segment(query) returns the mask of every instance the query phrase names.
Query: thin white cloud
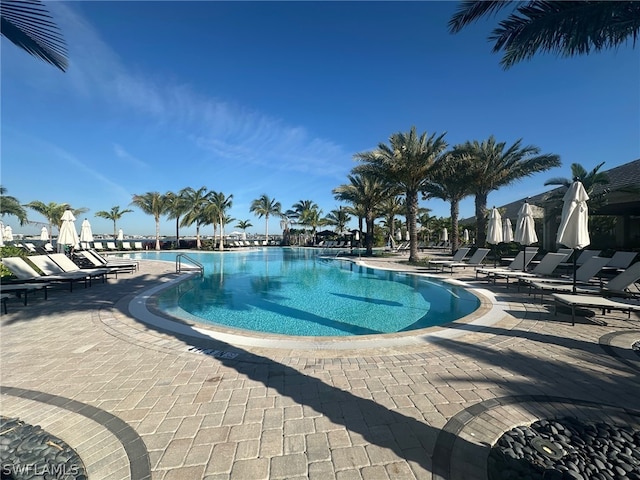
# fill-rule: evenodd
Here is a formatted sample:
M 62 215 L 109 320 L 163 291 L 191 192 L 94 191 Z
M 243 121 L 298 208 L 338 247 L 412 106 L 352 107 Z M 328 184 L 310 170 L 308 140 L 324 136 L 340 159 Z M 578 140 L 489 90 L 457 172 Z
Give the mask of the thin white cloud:
M 114 150 L 117 157 L 124 160 L 128 163 L 128 166 L 131 166 L 131 164 L 144 168 L 148 168 L 149 166 L 147 163 L 139 159 L 125 150 L 122 146 L 118 144 L 113 144 Z
M 68 5 L 54 2 L 56 16 L 70 44 L 71 67 L 68 71 L 74 91 L 84 96 L 93 96 L 108 101 L 111 108 L 116 101 L 119 106 L 144 116 L 155 126 L 169 128 L 174 132 L 184 132 L 184 138 L 214 156 L 248 165 L 267 165 L 275 170 L 300 172 L 327 177 L 344 178 L 351 155 L 334 142 L 316 137 L 302 126 L 293 126 L 273 116 L 196 92 L 188 85 L 162 83 L 145 74 L 131 71 L 100 38 L 95 29 Z

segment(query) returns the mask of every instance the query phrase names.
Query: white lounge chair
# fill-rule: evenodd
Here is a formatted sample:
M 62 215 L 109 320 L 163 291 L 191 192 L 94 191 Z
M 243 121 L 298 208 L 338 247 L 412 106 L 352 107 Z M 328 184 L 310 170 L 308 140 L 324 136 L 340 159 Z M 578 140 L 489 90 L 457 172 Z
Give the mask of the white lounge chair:
M 68 257 L 64 254 L 60 253 L 61 254 L 52 254 L 48 256 L 63 270 L 61 271 L 69 273 L 76 272 L 82 273 L 89 275 L 90 279 L 101 277 L 104 284 L 108 273 L 112 273 L 106 268 L 82 268 L 76 264 Z
M 51 275 L 41 274 L 32 267 L 27 261 L 20 257 L 5 257 L 0 260 L 11 272 L 18 279 L 25 282 L 47 282 L 54 283 L 65 282 L 69 283 L 71 292 L 73 288 L 73 282 L 79 280 L 84 280 L 86 285 L 86 276 L 68 275 Z
M 597 295 L 560 294 L 556 293 L 553 296 L 555 304 L 554 314 L 557 314 L 557 305 L 560 304 L 566 305 L 571 307 L 572 315 L 572 325 L 575 325 L 576 307 L 602 309 L 602 315 L 605 316 L 606 312 L 614 310 L 627 312 L 629 319 L 631 312 L 640 312 L 640 302 L 632 300 L 622 299 L 615 299 L 607 298 Z
M 430 268 L 432 264 L 436 265 L 444 263 L 457 262 L 461 262 L 467 255 L 470 252 L 471 248 L 467 247 L 463 247 L 458 249 L 456 253 L 450 258 L 442 258 L 434 260 L 430 259 L 428 261 L 428 265 Z
M 134 249 L 139 250 L 143 250 L 144 247 L 143 246 L 142 242 L 137 241 L 139 242 L 134 242 Z
M 514 271 L 524 272 L 526 268 L 537 254 L 539 248 L 530 248 L 525 251 L 520 251 L 507 267 L 484 267 L 476 269 L 476 279 L 479 273 L 489 276 L 502 272 L 516 272 Z
M 443 272 L 445 268 L 450 268 L 450 273 L 453 273 L 453 268 L 460 268 L 475 267 L 482 266 L 483 262 L 490 250 L 491 249 L 485 248 L 478 248 L 471 257 L 467 261 L 457 262 L 453 262 L 453 261 L 440 264 Z
M 548 277 L 552 275 L 558 266 L 567 256 L 565 253 L 547 253 L 542 259 L 539 264 L 534 267 L 530 272 L 523 272 L 520 270 L 509 271 L 511 270 L 493 271 L 487 275 L 493 282 L 495 285 L 497 278 L 502 278 L 506 279 L 506 284 L 508 288 L 510 278 L 522 279 L 523 278 L 535 278 Z
M 28 261 L 32 263 L 45 274 L 48 276 L 58 275 L 59 276 L 65 276 L 79 280 L 85 280 L 85 288 L 87 284 L 91 285 L 91 280 L 99 276 L 104 277 L 104 272 L 100 272 L 96 274 L 89 272 L 77 270 L 75 271 L 66 271 L 59 265 L 55 261 L 50 255 L 36 255 L 28 257 Z M 64 254 L 53 254 L 56 255 L 60 255 L 64 256 Z

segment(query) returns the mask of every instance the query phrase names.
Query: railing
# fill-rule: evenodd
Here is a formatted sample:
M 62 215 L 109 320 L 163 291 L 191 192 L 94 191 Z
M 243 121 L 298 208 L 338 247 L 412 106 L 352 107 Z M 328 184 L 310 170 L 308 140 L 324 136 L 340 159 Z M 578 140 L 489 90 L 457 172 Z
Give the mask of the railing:
M 187 254 L 181 253 L 176 256 L 176 273 L 181 273 L 184 271 L 192 271 L 197 270 L 200 272 L 200 276 L 204 274 L 204 267 L 201 263 L 190 257 Z

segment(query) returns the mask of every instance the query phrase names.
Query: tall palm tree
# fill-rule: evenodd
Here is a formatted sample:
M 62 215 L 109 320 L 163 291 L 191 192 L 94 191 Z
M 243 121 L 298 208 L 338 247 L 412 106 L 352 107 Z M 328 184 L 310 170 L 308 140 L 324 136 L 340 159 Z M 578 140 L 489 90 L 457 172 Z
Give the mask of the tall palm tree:
M 444 133 L 438 136 L 434 134 L 428 136 L 426 132 L 418 135 L 415 126 L 408 132 L 399 132 L 390 136 L 389 145 L 380 142 L 376 150 L 356 154 L 355 158 L 365 163 L 354 168 L 354 172 L 368 172 L 379 177 L 393 186 L 399 193 L 405 195 L 406 207 L 406 216 L 410 238 L 410 247 L 409 262 L 418 261 L 418 249 L 416 223 L 418 208 L 418 195 L 428 179 L 434 163 L 442 154 L 447 147 Z
M 374 225 L 375 220 L 379 215 L 379 206 L 389 195 L 390 188 L 388 183 L 382 180 L 380 177 L 365 173 L 357 173 L 347 176 L 350 183 L 341 185 L 333 189 L 332 192 L 337 200 L 343 201 L 351 204 L 356 209 L 363 212 L 366 224 L 365 245 L 367 255 L 373 255 Z
M 1 34 L 10 41 L 30 54 L 55 66 L 64 72 L 67 68 L 68 64 L 66 44 L 51 16 L 40 0 L 3 0 L 0 4 L 0 12 Z
M 317 227 L 323 225 L 323 220 L 321 217 L 322 211 L 315 205 L 311 208 L 307 209 L 303 211 L 299 219 L 299 224 L 311 227 L 311 234 L 315 245 L 315 236 L 317 229 Z
M 149 192 L 140 195 L 136 194 L 133 195 L 131 204 L 136 206 L 142 210 L 146 214 L 154 216 L 156 231 L 155 235 L 156 241 L 155 249 L 160 251 L 160 217 L 167 212 L 168 202 L 166 196 L 156 191 L 154 192 Z
M 21 226 L 25 225 L 28 222 L 27 217 L 27 213 L 24 208 L 16 198 L 12 196 L 6 195 L 7 189 L 4 187 L 0 186 L 0 216 L 9 215 L 17 217 Z
M 46 218 L 49 223 L 49 233 L 52 234 L 53 225 L 59 229 L 62 223 L 62 219 L 61 218 L 67 208 L 71 208 L 68 203 L 63 203 L 59 204 L 55 202 L 51 202 L 47 204 L 40 201 L 33 201 L 25 205 L 25 206 L 39 213 Z M 78 209 L 72 209 L 73 214 L 77 217 L 89 210 L 86 208 L 80 208 Z
M 181 190 L 177 193 L 171 192 L 167 192 L 165 196 L 167 200 L 167 219 L 176 219 L 176 248 L 180 248 L 180 236 L 179 231 L 180 221 L 180 217 L 188 212 L 190 208 L 190 204 L 188 202 L 188 187 Z
M 265 217 L 265 239 L 268 243 L 268 223 L 269 217 L 273 215 L 277 216 L 281 216 L 281 204 L 274 199 L 271 199 L 267 194 L 263 194 L 257 199 L 253 200 L 249 210 L 260 218 Z
M 117 237 L 117 222 L 124 214 L 134 212 L 130 209 L 120 210 L 120 206 L 113 206 L 110 211 L 97 211 L 94 216 L 113 221 L 113 229 L 114 241 Z
M 587 54 L 617 47 L 629 41 L 635 46 L 640 30 L 640 2 L 626 1 L 544 1 L 536 0 L 525 2 L 470 0 L 460 2 L 460 6 L 449 22 L 450 31 L 455 34 L 468 25 L 483 17 L 493 15 L 500 9 L 511 7 L 514 11 L 494 29 L 489 39 L 494 42 L 493 53 L 504 52 L 500 65 L 506 69 L 523 60 L 529 59 L 539 52 L 549 52 L 565 57 Z
M 236 227 L 240 229 L 241 229 L 245 234 L 247 229 L 253 226 L 250 220 L 246 219 L 248 220 L 239 220 L 237 224 L 236 223 Z
M 232 206 L 233 195 L 225 196 L 225 194 L 221 192 L 213 192 L 208 198 L 209 204 L 206 209 L 214 224 L 220 226 L 219 238 L 220 238 L 219 248 L 220 252 L 224 250 L 224 226 L 229 222 L 235 220 L 227 216 L 227 212 Z
M 470 187 L 473 180 L 470 175 L 472 171 L 470 158 L 462 153 L 454 147 L 452 151 L 437 162 L 432 172 L 432 176 L 425 186 L 423 193 L 423 199 L 437 198 L 450 202 L 451 224 L 451 242 L 452 254 L 458 249 L 459 241 L 458 221 L 460 201 L 473 193 Z
M 188 208 L 184 215 L 180 224 L 181 227 L 189 227 L 195 223 L 196 225 L 196 248 L 201 250 L 202 246 L 200 231 L 201 226 L 207 223 L 204 214 L 204 210 L 207 203 L 207 188 L 204 186 L 196 190 L 190 187 L 185 188 L 181 191 Z
M 461 153 L 470 157 L 471 163 L 467 174 L 471 180 L 470 185 L 475 198 L 476 232 L 478 245 L 483 246 L 486 240 L 486 213 L 487 197 L 490 192 L 511 184 L 518 180 L 561 165 L 560 156 L 553 154 L 540 154 L 540 148 L 533 145 L 521 147 L 522 139 L 518 140 L 508 148 L 506 142 L 498 142 L 491 136 L 483 142 L 469 141 L 456 147 Z

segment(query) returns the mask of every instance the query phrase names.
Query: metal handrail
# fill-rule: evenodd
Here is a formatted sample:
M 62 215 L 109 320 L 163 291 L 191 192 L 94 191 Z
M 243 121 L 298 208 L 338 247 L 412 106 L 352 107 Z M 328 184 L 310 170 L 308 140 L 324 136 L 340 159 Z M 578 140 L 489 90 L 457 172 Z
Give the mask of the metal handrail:
M 205 274 L 204 273 L 204 267 L 202 264 L 186 254 L 181 253 L 176 256 L 176 273 L 180 273 L 184 270 L 188 270 L 191 271 L 195 269 L 199 270 L 201 275 Z M 189 263 L 191 263 L 183 266 L 183 260 Z

